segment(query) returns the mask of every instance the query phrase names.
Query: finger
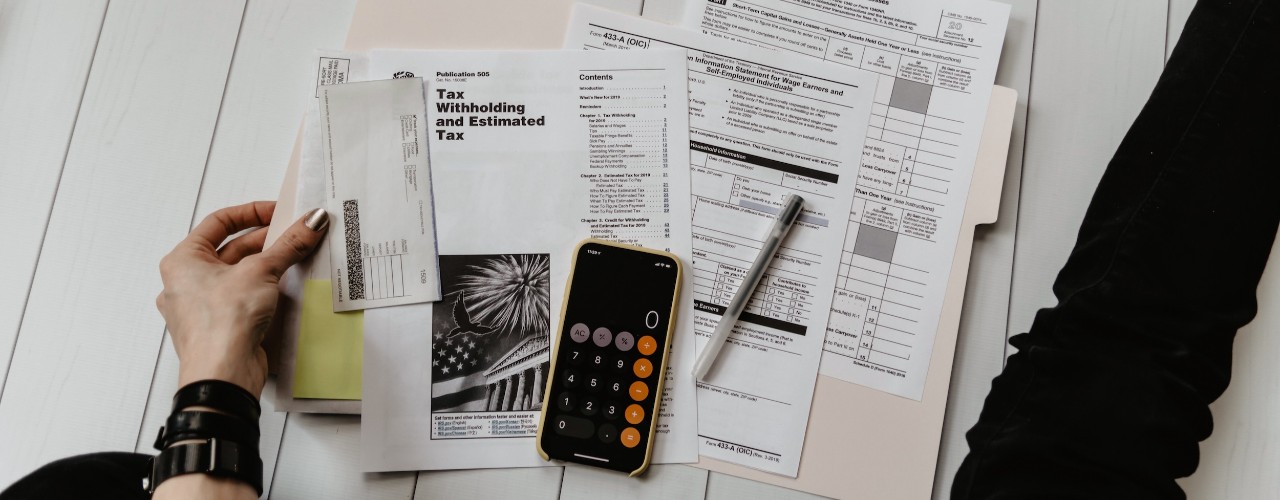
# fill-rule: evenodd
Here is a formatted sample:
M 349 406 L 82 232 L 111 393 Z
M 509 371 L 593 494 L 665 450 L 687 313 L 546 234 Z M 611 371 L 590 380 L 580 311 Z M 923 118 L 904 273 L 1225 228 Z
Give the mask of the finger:
M 262 262 L 276 277 L 280 277 L 288 268 L 304 259 L 316 249 L 323 239 L 325 231 L 328 227 L 329 218 L 327 213 L 321 207 L 309 212 L 289 227 L 271 247 L 264 250 L 255 258 Z
M 227 264 L 233 265 L 239 262 L 244 258 L 250 255 L 256 254 L 262 251 L 265 241 L 268 227 L 261 227 L 249 233 L 236 238 L 228 242 L 217 252 L 219 260 Z
M 187 240 L 214 250 L 229 236 L 242 230 L 254 227 L 270 225 L 275 206 L 275 201 L 257 201 L 241 205 L 221 209 L 209 215 L 188 234 Z

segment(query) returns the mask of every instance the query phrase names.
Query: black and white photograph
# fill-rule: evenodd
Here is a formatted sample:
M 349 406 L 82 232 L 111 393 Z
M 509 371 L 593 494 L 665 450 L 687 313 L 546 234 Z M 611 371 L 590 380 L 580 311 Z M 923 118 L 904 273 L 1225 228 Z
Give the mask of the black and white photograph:
M 440 262 L 443 299 L 433 305 L 432 334 L 432 383 L 431 406 L 433 414 L 452 413 L 540 411 L 549 361 L 550 301 L 550 260 L 548 254 L 502 254 L 498 255 L 440 255 Z

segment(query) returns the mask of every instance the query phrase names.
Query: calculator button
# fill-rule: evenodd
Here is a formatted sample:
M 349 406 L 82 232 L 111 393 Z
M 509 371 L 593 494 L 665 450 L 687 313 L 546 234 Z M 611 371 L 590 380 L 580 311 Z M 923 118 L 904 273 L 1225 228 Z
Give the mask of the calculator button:
M 636 360 L 635 364 L 633 366 L 633 370 L 636 376 L 640 378 L 646 378 L 652 374 L 653 366 L 649 360 L 645 358 L 641 358 Z
M 615 347 L 621 351 L 629 351 L 634 345 L 634 338 L 632 334 L 628 332 L 621 332 L 616 337 L 614 341 Z
M 643 381 L 636 381 L 630 385 L 629 393 L 632 399 L 636 401 L 643 401 L 649 394 L 649 388 Z
M 625 357 L 619 357 L 617 358 L 611 358 L 609 362 L 609 366 L 614 373 L 625 373 L 627 365 L 627 361 Z
M 624 417 L 625 417 L 626 421 L 634 425 L 637 425 L 644 420 L 644 410 L 639 404 L 632 404 L 627 407 Z
M 581 375 L 576 370 L 570 369 L 566 369 L 564 372 L 564 383 L 565 387 L 570 389 L 575 388 L 580 384 Z
M 570 337 L 574 342 L 581 343 L 586 341 L 590 334 L 589 328 L 584 323 L 577 323 L 571 327 L 570 333 Z
M 585 377 L 585 387 L 590 392 L 599 392 L 605 384 L 603 376 L 596 374 L 591 374 Z
M 592 337 L 594 343 L 599 347 L 604 347 L 608 345 L 612 342 L 613 338 L 612 332 L 606 328 L 602 327 L 594 330 Z
M 609 379 L 606 383 L 606 389 L 609 394 L 614 397 L 622 397 L 627 392 L 628 388 L 620 379 Z
M 600 409 L 600 403 L 596 400 L 592 398 L 587 398 L 582 401 L 581 408 L 581 413 L 586 416 L 594 416 Z
M 583 418 L 565 415 L 558 415 L 553 422 L 553 427 L 558 434 L 578 438 L 587 438 L 592 436 L 595 432 L 595 427 L 592 421 Z
M 622 445 L 628 448 L 633 448 L 640 443 L 640 434 L 634 427 L 626 427 L 620 434 Z
M 584 349 L 575 347 L 568 349 L 567 354 L 566 352 L 568 361 L 571 365 L 580 365 L 587 356 L 587 355 Z
M 607 357 L 601 354 L 595 354 L 589 355 L 590 365 L 594 368 L 601 369 L 609 362 Z
M 576 405 L 577 398 L 571 393 L 567 392 L 562 392 L 556 399 L 557 408 L 563 411 L 572 411 Z
M 603 443 L 608 444 L 617 439 L 617 428 L 610 424 L 601 424 L 597 433 L 597 436 Z
M 657 341 L 651 336 L 645 335 L 640 338 L 637 344 L 639 352 L 644 355 L 650 355 L 657 351 Z
M 609 420 L 615 420 L 623 411 L 620 405 L 614 402 L 605 402 L 601 412 L 604 417 Z

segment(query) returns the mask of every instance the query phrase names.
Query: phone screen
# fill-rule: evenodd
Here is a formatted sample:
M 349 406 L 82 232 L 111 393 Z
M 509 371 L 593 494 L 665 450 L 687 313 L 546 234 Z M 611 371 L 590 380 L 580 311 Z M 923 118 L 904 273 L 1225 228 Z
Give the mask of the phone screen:
M 540 446 L 553 459 L 582 463 L 631 473 L 645 466 L 661 394 L 660 388 L 680 270 L 677 260 L 669 256 L 589 241 L 578 248 L 560 331 L 544 415 Z

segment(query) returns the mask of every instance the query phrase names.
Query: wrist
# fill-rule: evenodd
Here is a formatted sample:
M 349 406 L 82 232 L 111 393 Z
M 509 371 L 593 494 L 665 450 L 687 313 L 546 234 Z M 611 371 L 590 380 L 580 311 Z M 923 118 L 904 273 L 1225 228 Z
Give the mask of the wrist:
M 145 483 L 157 498 L 191 498 L 186 494 L 199 491 L 213 498 L 254 497 L 263 490 L 262 463 L 258 450 L 260 431 L 258 424 L 261 409 L 255 395 L 241 384 L 226 379 L 245 379 L 235 371 L 193 369 L 211 365 L 186 365 L 179 377 L 197 377 L 210 372 L 225 376 L 186 383 L 174 395 L 172 412 L 157 436 L 154 447 L 162 452 L 151 460 L 150 473 Z M 261 387 L 251 383 L 250 387 Z
M 257 399 L 261 399 L 264 381 L 256 380 L 251 376 L 241 371 L 201 367 L 194 367 L 190 368 L 182 367 L 179 373 L 179 386 L 184 386 L 200 380 L 220 380 L 234 384 L 246 390 Z
M 259 374 L 255 367 L 241 359 L 215 358 L 204 358 L 180 361 L 179 376 L 179 388 L 200 380 L 220 380 L 234 384 L 246 390 L 256 398 L 260 400 L 265 380 L 264 374 Z
M 171 478 L 157 487 L 152 499 L 195 499 L 200 498 L 223 499 L 255 499 L 260 497 L 252 487 L 244 482 L 229 478 L 217 477 L 204 474 L 187 474 Z

